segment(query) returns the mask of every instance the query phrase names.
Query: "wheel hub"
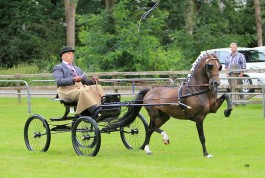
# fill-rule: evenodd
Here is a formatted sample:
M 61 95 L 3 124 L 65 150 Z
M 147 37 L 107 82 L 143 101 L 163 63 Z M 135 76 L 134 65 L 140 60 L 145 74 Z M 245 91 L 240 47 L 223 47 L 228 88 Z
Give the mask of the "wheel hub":
M 139 130 L 137 129 L 131 129 L 131 133 L 132 135 L 140 133 L 139 132 Z
M 40 138 L 42 134 L 39 132 L 35 132 L 34 134 L 34 138 Z

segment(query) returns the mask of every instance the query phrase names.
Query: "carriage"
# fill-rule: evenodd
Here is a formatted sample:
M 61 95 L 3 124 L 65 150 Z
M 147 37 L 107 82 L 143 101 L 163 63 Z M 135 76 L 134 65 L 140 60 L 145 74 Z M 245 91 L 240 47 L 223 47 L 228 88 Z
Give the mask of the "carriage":
M 219 73 L 222 69 L 222 65 L 216 56 L 207 53 L 199 56 L 195 61 L 191 69 L 191 73 L 185 82 L 179 87 L 155 87 L 151 89 L 143 89 L 137 94 L 135 100 L 128 102 L 120 102 L 120 94 L 108 95 L 102 98 L 102 104 L 100 105 L 103 109 L 102 119 L 98 122 L 89 116 L 73 117 L 68 116 L 69 111 L 78 104 L 59 99 L 65 106 L 66 110 L 64 116 L 60 118 L 51 118 L 50 122 L 70 120 L 70 126 L 66 124 L 61 124 L 55 125 L 50 129 L 48 122 L 41 115 L 33 115 L 27 120 L 24 130 L 24 137 L 27 148 L 32 151 L 36 150 L 47 151 L 49 147 L 51 136 L 51 132 L 55 132 L 72 131 L 72 141 L 74 149 L 78 155 L 96 156 L 100 148 L 101 139 L 100 134 L 103 133 L 120 132 L 121 140 L 127 149 L 138 148 L 143 149 L 148 154 L 152 154 L 149 146 L 151 135 L 156 132 L 162 135 L 164 144 L 169 144 L 169 138 L 165 131 L 159 128 L 168 121 L 171 117 L 183 120 L 190 120 L 195 122 L 202 148 L 204 156 L 208 158 L 213 156 L 206 150 L 203 122 L 208 113 L 216 113 L 225 100 L 228 106 L 224 111 L 225 117 L 229 117 L 232 110 L 232 104 L 229 94 L 225 93 L 219 97 L 217 93 L 220 82 Z M 142 105 L 146 109 L 150 119 L 149 126 L 140 112 Z M 122 105 L 128 107 L 128 111 L 120 118 Z
M 36 114 L 30 116 L 27 120 L 24 127 L 24 138 L 26 146 L 29 151 L 39 151 L 46 152 L 49 148 L 52 134 L 58 133 L 71 132 L 72 142 L 73 147 L 76 153 L 81 156 L 96 156 L 100 150 L 101 142 L 101 134 L 105 133 L 109 134 L 113 132 L 119 132 L 122 142 L 127 149 L 143 149 L 145 144 L 146 134 L 148 127 L 147 123 L 143 115 L 139 114 L 137 115 L 137 119 L 132 123 L 123 127 L 108 129 L 109 124 L 120 118 L 122 107 L 126 106 L 130 106 L 130 102 L 121 102 L 121 98 L 120 94 L 109 94 L 102 97 L 101 101 L 102 113 L 101 117 L 99 121 L 95 121 L 95 119 L 88 115 L 78 115 L 70 116 L 69 113 L 73 113 L 77 105 L 77 101 L 71 101 L 67 99 L 61 99 L 57 97 L 53 100 L 57 100 L 65 106 L 65 111 L 62 117 L 52 118 L 48 121 L 40 115 Z

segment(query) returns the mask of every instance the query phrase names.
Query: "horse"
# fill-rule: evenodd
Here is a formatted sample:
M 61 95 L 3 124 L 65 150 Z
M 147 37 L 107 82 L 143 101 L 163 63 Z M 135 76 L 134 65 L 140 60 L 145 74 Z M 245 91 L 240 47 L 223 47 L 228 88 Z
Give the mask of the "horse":
M 202 145 L 203 155 L 208 158 L 214 157 L 206 151 L 205 138 L 203 126 L 203 121 L 208 113 L 216 113 L 224 101 L 225 99 L 227 102 L 227 108 L 224 112 L 225 118 L 230 116 L 232 109 L 232 103 L 228 94 L 224 93 L 217 99 L 217 88 L 220 84 L 219 71 L 223 70 L 218 58 L 214 54 L 212 55 L 207 53 L 198 57 L 193 64 L 191 70 L 191 74 L 187 77 L 186 81 L 182 83 L 180 87 L 155 87 L 151 89 L 146 88 L 142 90 L 137 94 L 136 99 L 131 102 L 136 104 L 128 108 L 128 110 L 121 119 L 115 123 L 112 123 L 108 128 L 116 128 L 122 126 L 127 126 L 134 121 L 140 110 L 143 105 L 146 109 L 150 118 L 144 149 L 147 154 L 151 154 L 152 153 L 149 146 L 151 136 L 155 131 L 162 135 L 164 144 L 169 144 L 169 138 L 165 131 L 159 128 L 168 121 L 171 117 L 184 120 L 190 120 L 195 122 L 201 144 Z M 168 105 L 164 103 L 170 103 Z

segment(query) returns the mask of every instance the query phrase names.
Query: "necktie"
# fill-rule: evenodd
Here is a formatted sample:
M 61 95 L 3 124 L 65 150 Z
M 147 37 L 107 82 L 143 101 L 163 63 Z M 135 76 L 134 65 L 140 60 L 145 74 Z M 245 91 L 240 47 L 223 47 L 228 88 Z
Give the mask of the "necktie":
M 68 64 L 69 68 L 71 69 L 75 76 L 77 76 L 77 73 L 74 68 L 72 64 Z

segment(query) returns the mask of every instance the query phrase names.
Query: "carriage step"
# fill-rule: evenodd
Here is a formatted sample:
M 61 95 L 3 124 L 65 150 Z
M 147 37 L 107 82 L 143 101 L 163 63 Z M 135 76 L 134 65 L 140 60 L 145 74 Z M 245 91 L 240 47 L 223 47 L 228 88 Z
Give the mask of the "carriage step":
M 65 117 L 61 117 L 55 118 L 50 118 L 51 121 L 60 121 L 71 120 L 75 120 L 79 118 L 81 116 L 69 116 Z
M 101 133 L 112 133 L 110 132 L 120 131 L 116 128 L 111 128 L 113 129 L 106 128 L 102 128 Z
M 69 124 L 66 124 L 62 125 L 57 125 L 50 130 L 51 131 L 66 131 L 71 130 L 71 127 L 70 126 L 66 126 Z

